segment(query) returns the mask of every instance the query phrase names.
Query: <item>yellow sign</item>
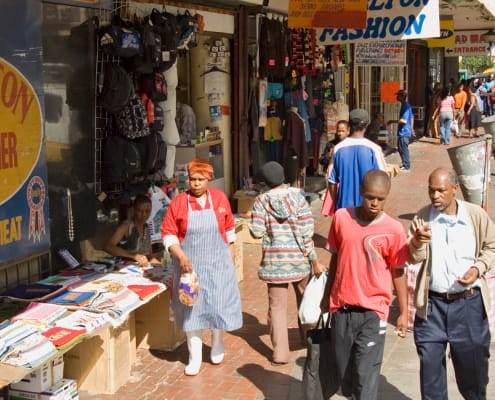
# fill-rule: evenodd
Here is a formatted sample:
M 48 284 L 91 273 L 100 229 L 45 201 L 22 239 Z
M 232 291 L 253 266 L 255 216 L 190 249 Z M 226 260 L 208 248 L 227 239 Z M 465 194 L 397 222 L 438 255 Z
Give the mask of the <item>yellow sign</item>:
M 37 96 L 29 81 L 12 65 L 0 57 L 0 180 L 0 204 L 4 203 L 19 190 L 30 176 L 37 163 L 42 145 L 42 117 L 40 104 Z
M 368 0 L 315 0 L 311 1 L 305 0 L 289 0 L 288 17 L 288 26 L 292 28 L 343 28 L 356 29 L 365 28 L 366 24 L 368 4 Z
M 453 47 L 455 42 L 454 29 L 454 21 L 451 15 L 451 19 L 446 19 L 445 18 L 440 19 L 440 38 L 433 38 L 427 39 L 427 45 L 429 48 L 444 47 Z

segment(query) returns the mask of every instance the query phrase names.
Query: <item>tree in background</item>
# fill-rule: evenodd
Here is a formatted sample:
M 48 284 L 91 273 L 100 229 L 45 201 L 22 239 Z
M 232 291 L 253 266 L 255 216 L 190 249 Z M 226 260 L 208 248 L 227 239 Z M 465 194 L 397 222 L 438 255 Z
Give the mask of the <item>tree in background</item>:
M 467 69 L 469 76 L 481 73 L 485 70 L 494 66 L 490 56 L 468 56 L 466 57 L 462 57 L 459 64 L 459 69 Z

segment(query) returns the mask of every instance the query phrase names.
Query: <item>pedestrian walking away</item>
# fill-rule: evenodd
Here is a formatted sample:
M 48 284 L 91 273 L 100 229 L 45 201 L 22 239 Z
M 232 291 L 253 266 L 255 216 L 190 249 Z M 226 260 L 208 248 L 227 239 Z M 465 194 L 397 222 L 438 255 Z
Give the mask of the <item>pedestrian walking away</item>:
M 367 128 L 370 122 L 370 118 L 368 112 L 363 109 L 355 109 L 350 112 L 349 120 L 350 132 L 350 136 L 336 145 L 334 149 L 333 163 L 330 166 L 327 180 L 330 194 L 335 205 L 335 211 L 341 208 L 352 207 L 361 205 L 362 201 L 360 193 L 360 188 L 364 176 L 370 169 L 378 169 L 386 171 L 386 164 L 381 147 L 377 144 L 364 137 Z
M 251 220 L 248 224 L 249 229 L 253 237 L 262 239 L 262 258 L 258 271 L 258 278 L 267 283 L 268 297 L 268 323 L 273 350 L 272 365 L 284 365 L 289 361 L 289 344 L 287 316 L 288 285 L 292 284 L 296 295 L 297 309 L 293 311 L 297 314 L 310 273 L 318 275 L 326 270 L 318 261 L 313 242 L 314 222 L 311 209 L 300 189 L 288 187 L 285 183 L 285 176 L 283 167 L 277 162 L 272 161 L 264 164 L 260 171 L 261 179 L 269 187 L 268 191 L 257 196 L 253 204 Z M 301 344 L 305 339 L 305 329 L 298 318 L 300 338 Z
M 446 347 L 448 343 L 459 391 L 465 399 L 485 399 L 488 380 L 490 337 L 488 317 L 489 303 L 486 275 L 495 261 L 495 226 L 486 212 L 478 206 L 455 198 L 459 187 L 457 175 L 452 169 L 442 167 L 434 170 L 429 176 L 428 189 L 431 204 L 420 209 L 409 226 L 408 243 L 411 264 L 421 263 L 417 279 L 414 300 L 416 311 L 414 323 L 414 339 L 420 362 L 420 383 L 422 400 L 447 400 Z

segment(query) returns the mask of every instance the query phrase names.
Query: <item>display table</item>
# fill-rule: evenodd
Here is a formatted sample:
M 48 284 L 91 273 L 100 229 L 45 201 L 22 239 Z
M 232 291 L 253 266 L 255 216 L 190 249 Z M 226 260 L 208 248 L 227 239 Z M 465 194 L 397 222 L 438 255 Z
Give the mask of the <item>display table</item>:
M 113 394 L 130 378 L 131 368 L 136 359 L 136 348 L 145 348 L 170 351 L 175 349 L 185 341 L 185 333 L 177 329 L 174 322 L 170 321 L 170 291 L 163 289 L 149 296 L 149 299 L 122 318 L 122 322 L 117 326 L 105 325 L 91 332 L 89 336 L 68 349 L 58 352 L 52 359 L 63 355 L 64 365 L 63 377 L 76 380 L 79 388 L 90 393 Z M 32 369 L 13 366 L 8 364 L 0 363 L 0 388 L 23 379 L 37 368 Z

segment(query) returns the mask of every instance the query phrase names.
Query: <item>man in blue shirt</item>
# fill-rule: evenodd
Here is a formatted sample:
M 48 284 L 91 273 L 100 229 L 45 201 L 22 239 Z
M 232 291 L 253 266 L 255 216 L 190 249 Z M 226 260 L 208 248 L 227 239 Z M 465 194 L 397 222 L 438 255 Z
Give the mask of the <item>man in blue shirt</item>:
M 398 125 L 398 151 L 402 161 L 401 171 L 410 171 L 410 164 L 409 149 L 408 147 L 410 138 L 413 134 L 413 121 L 414 117 L 411 105 L 407 101 L 407 91 L 403 90 L 399 90 L 396 94 L 396 98 L 401 104 L 400 115 Z
M 375 143 L 364 137 L 367 128 L 370 122 L 370 118 L 368 112 L 362 109 L 355 109 L 350 112 L 349 118 L 350 136 L 338 143 L 334 148 L 333 163 L 329 165 L 328 182 L 328 186 L 330 194 L 335 205 L 335 210 L 342 208 L 354 207 L 362 205 L 362 199 L 360 191 L 364 175 L 371 169 L 378 169 L 386 171 L 386 164 L 381 147 Z

